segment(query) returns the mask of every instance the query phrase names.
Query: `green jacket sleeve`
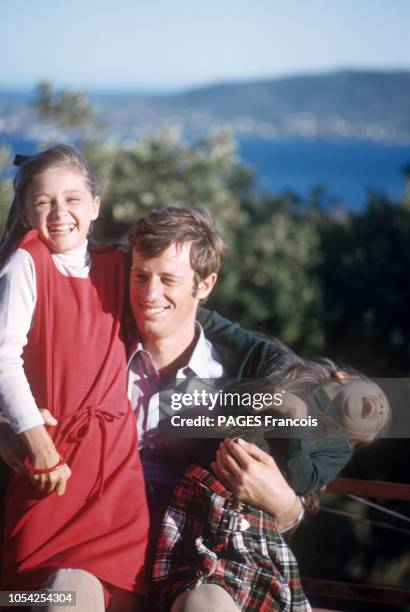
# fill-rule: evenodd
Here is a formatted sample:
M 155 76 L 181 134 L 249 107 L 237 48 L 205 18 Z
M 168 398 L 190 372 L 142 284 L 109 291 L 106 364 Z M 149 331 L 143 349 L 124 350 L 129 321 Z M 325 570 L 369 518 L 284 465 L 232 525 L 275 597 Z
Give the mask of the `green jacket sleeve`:
M 330 438 L 311 443 L 304 438 L 289 439 L 288 451 L 283 466 L 283 471 L 287 481 L 297 494 L 303 495 L 312 491 L 316 491 L 336 478 L 339 473 L 348 463 L 353 453 L 353 444 L 343 438 Z
M 251 378 L 263 376 L 270 370 L 276 367 L 280 367 L 286 361 L 290 359 L 297 359 L 296 355 L 285 345 L 277 339 L 267 340 L 243 329 L 237 324 L 233 323 L 221 316 L 216 312 L 200 308 L 197 317 L 204 329 L 205 334 L 212 344 L 220 357 L 227 376 L 231 378 Z

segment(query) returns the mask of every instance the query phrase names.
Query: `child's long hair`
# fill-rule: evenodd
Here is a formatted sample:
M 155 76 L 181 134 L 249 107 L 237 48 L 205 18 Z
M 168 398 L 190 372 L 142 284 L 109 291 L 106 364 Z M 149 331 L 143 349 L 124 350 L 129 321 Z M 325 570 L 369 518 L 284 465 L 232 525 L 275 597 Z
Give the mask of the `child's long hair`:
M 340 367 L 329 358 L 320 358 L 312 360 L 303 359 L 295 355 L 287 359 L 281 367 L 275 369 L 268 365 L 264 377 L 234 385 L 234 389 L 228 389 L 240 393 L 247 393 L 251 395 L 261 393 L 289 392 L 305 399 L 316 390 L 333 381 L 342 384 L 347 381 L 354 379 L 372 383 L 370 379 L 359 371 L 349 367 Z M 391 414 L 388 400 L 380 389 L 385 401 L 384 421 L 382 427 L 373 435 L 356 433 L 352 441 L 359 445 L 366 445 L 371 443 L 374 439 L 387 431 L 391 420 Z M 335 425 L 334 419 L 324 414 L 322 417 L 323 423 L 328 420 L 331 425 L 330 429 L 334 429 Z M 346 437 L 351 437 L 345 432 Z
M 14 245 L 19 242 L 28 230 L 22 223 L 22 212 L 26 190 L 31 180 L 36 176 L 54 168 L 68 168 L 76 170 L 84 176 L 92 197 L 96 196 L 97 189 L 95 176 L 87 161 L 81 153 L 69 145 L 59 144 L 48 148 L 36 154 L 27 157 L 17 156 L 24 160 L 20 165 L 13 182 L 14 196 L 0 243 L 0 266 L 2 265 L 10 253 Z
M 321 358 L 313 360 L 303 359 L 295 355 L 288 358 L 279 368 L 268 364 L 265 370 L 263 378 L 259 378 L 255 380 L 243 382 L 236 386 L 237 391 L 252 393 L 259 392 L 271 392 L 273 388 L 278 391 L 290 392 L 301 396 L 306 397 L 310 391 L 325 383 L 336 379 L 336 375 L 341 369 L 332 360 L 325 358 Z M 349 368 L 342 368 L 348 375 L 368 381 L 368 378 L 356 371 Z

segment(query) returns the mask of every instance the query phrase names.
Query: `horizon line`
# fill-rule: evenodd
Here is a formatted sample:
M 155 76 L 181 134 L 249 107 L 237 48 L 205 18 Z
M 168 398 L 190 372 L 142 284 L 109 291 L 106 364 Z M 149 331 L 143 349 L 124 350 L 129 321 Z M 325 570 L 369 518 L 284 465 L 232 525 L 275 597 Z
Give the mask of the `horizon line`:
M 347 66 L 303 71 L 293 71 L 275 75 L 271 74 L 239 78 L 235 77 L 194 82 L 181 85 L 154 85 L 143 84 L 139 86 L 119 84 L 114 85 L 104 84 L 97 84 L 90 86 L 82 84 L 56 84 L 52 79 L 42 78 L 33 83 L 26 84 L 18 83 L 0 83 L 0 91 L 12 93 L 28 93 L 33 91 L 40 82 L 49 82 L 56 90 L 71 89 L 97 94 L 122 93 L 134 93 L 140 95 L 160 95 L 179 94 L 197 90 L 228 85 L 248 84 L 308 77 L 323 76 L 344 73 L 370 73 L 379 74 L 410 73 L 410 66 L 396 66 L 392 67 L 377 67 L 371 66 L 351 67 Z

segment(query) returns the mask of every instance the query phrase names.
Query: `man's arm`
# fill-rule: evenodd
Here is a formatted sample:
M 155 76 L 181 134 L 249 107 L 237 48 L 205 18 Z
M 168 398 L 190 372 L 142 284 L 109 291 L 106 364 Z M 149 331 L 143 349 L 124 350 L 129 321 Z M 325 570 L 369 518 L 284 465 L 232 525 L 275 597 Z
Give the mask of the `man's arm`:
M 300 499 L 283 477 L 273 458 L 254 445 L 241 441 L 240 456 L 238 456 L 238 445 L 227 439 L 221 446 L 214 467 L 215 473 L 238 498 L 253 504 L 275 516 L 279 529 L 283 531 L 294 526 L 303 516 L 303 507 Z M 284 363 L 292 362 L 299 359 L 296 354 L 279 340 L 274 338 L 268 341 L 249 332 L 221 316 L 216 312 L 200 308 L 197 317 L 204 329 L 205 334 L 221 358 L 227 376 L 233 378 L 255 378 L 264 376 L 273 369 L 281 367 Z
M 295 526 L 303 517 L 303 506 L 300 499 L 286 481 L 273 458 L 253 444 L 240 440 L 225 439 L 221 444 L 217 452 L 216 461 L 211 465 L 217 476 L 239 500 L 250 503 L 258 508 L 267 512 L 275 517 L 279 531 L 285 532 Z

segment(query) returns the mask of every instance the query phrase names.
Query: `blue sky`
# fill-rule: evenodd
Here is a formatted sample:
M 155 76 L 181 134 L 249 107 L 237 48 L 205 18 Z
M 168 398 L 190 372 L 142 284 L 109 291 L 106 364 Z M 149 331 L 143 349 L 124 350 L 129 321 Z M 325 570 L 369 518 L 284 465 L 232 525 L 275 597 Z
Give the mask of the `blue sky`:
M 169 90 L 216 82 L 249 79 L 348 68 L 410 68 L 410 46 L 408 42 L 408 28 L 410 21 L 410 1 L 404 0 L 72 0 L 3 0 L 1 4 L 0 43 L 0 87 L 31 87 L 42 79 L 51 80 L 55 86 L 68 86 L 84 88 Z

